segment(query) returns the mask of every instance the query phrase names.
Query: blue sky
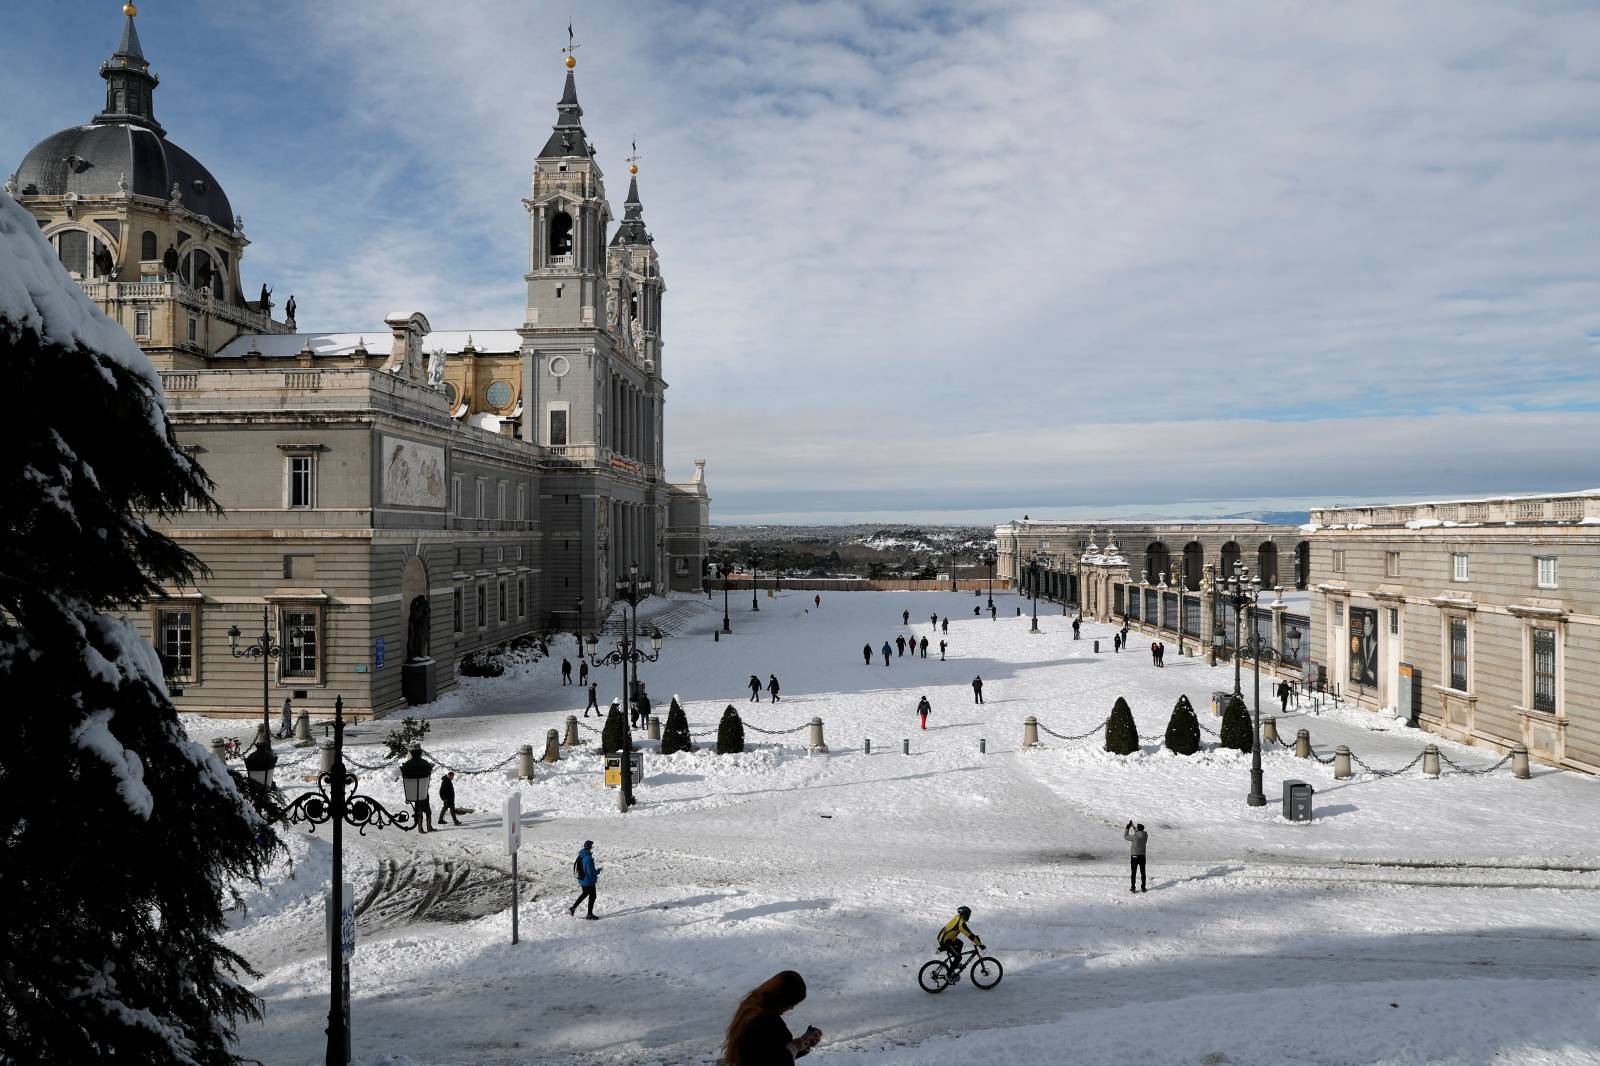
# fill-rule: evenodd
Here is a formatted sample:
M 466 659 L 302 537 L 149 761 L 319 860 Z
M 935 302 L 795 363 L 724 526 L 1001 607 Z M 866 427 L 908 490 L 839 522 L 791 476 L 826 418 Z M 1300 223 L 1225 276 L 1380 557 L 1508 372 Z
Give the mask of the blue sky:
M 306 328 L 379 331 L 386 310 L 418 308 L 439 328 L 513 328 L 522 318 L 527 171 L 553 120 L 569 14 L 579 31 L 579 96 L 620 216 L 628 141 L 639 140 L 642 196 L 666 275 L 667 462 L 675 477 L 705 456 L 719 520 L 1002 519 L 1016 515 L 1223 511 L 1252 506 L 1579 488 L 1600 484 L 1600 223 L 1593 188 L 1600 165 L 1600 7 L 1584 3 L 1034 3 L 1030 1 L 551 5 L 520 0 L 235 4 L 149 0 L 137 21 L 160 84 L 155 107 L 170 136 L 212 168 L 247 224 L 246 284 L 297 294 Z M 103 99 L 96 70 L 120 29 L 117 3 L 63 1 L 8 9 L 0 81 L 0 172 L 51 131 L 88 119 Z

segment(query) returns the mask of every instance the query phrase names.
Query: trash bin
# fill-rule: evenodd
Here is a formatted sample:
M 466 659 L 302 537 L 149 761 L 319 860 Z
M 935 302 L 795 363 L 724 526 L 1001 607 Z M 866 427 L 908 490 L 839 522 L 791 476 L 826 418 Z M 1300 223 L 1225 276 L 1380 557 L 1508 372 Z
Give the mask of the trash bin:
M 1284 818 L 1295 822 L 1312 820 L 1314 788 L 1307 782 L 1296 780 L 1283 780 L 1282 813 Z
M 1213 691 L 1211 699 L 1212 707 L 1212 712 L 1214 716 L 1221 716 L 1233 694 L 1230 689 L 1229 691 Z

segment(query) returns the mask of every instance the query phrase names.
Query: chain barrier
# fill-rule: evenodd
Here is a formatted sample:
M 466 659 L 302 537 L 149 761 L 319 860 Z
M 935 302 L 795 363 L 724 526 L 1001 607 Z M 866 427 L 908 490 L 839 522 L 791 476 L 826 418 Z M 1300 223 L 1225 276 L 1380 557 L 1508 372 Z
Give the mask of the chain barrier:
M 1146 743 L 1165 742 L 1165 733 L 1145 736 L 1147 735 L 1138 735 L 1139 740 Z
M 1106 729 L 1106 723 L 1102 722 L 1088 732 L 1070 736 L 1057 733 L 1042 723 L 1036 722 L 1038 729 L 1050 736 L 1059 740 L 1072 741 L 1086 739 Z
M 515 753 L 494 766 L 478 769 L 464 769 L 450 765 L 429 751 L 424 749 L 423 754 L 445 770 L 469 776 L 475 776 L 494 772 L 503 769 L 519 756 Z
M 1422 761 L 1423 753 L 1419 752 L 1413 760 L 1401 768 L 1394 770 L 1380 770 L 1373 768 L 1352 752 L 1351 759 L 1366 772 L 1380 778 L 1387 778 L 1402 775 L 1416 766 Z
M 1201 723 L 1197 723 L 1202 732 L 1220 741 L 1220 734 Z
M 603 732 L 601 729 L 595 728 L 582 721 L 577 721 L 578 727 L 594 735 L 599 735 Z
M 347 756 L 344 759 L 351 765 L 360 769 L 373 771 L 389 768 L 393 762 L 399 756 L 388 756 L 383 760 L 376 764 L 365 764 Z
M 689 735 L 692 738 L 698 738 L 712 735 L 719 732 L 719 727 L 711 727 L 713 728 L 698 732 L 690 732 Z
M 1493 772 L 1511 761 L 1512 755 L 1508 753 L 1499 761 L 1487 767 L 1479 768 L 1470 768 L 1459 765 L 1442 752 L 1439 754 L 1441 761 L 1460 773 L 1471 776 L 1482 776 Z
M 1313 747 L 1310 751 L 1311 757 L 1320 764 L 1327 765 L 1332 765 L 1335 761 L 1335 756 L 1330 756 L 1325 759 L 1321 756 L 1317 754 Z
M 746 722 L 744 728 L 764 735 L 775 736 L 789 735 L 800 731 L 809 727 L 810 722 L 806 722 L 790 729 L 782 730 L 766 730 Z

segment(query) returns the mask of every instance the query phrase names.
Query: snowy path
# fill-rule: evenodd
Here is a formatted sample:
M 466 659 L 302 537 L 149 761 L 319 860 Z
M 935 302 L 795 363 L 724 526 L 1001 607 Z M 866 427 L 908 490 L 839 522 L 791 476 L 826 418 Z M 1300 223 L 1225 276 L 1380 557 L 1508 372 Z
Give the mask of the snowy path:
M 456 779 L 467 825 L 428 837 L 383 833 L 346 841 L 359 896 L 382 880 L 381 901 L 363 912 L 353 974 L 356 1060 L 369 1066 L 459 1063 L 709 1063 L 737 996 L 779 968 L 799 968 L 812 990 L 794 1019 L 828 1033 L 812 1062 L 1263 1062 L 1600 1062 L 1600 1027 L 1591 992 L 1600 971 L 1599 781 L 1541 769 L 1534 777 L 1331 779 L 1331 769 L 1275 751 L 1265 757 L 1270 807 L 1244 807 L 1248 760 L 1233 753 L 1107 755 L 1094 740 L 1021 753 L 1021 719 L 1029 713 L 1062 733 L 1088 730 L 1125 694 L 1144 734 L 1162 733 L 1177 693 L 1186 691 L 1209 726 L 1209 691 L 1232 686 L 1232 673 L 1185 658 L 1156 671 L 1145 654 L 1110 655 L 1109 628 L 1086 624 L 1078 643 L 1061 616 L 1042 617 L 1038 636 L 1003 595 L 999 621 L 973 617 L 969 594 L 826 594 L 821 610 L 797 592 L 733 606 L 734 636 L 711 641 L 722 612 L 680 600 L 657 605 L 678 632 L 643 675 L 659 709 L 680 692 L 695 729 L 711 727 L 729 701 L 754 725 L 782 729 L 823 716 L 832 753 L 807 755 L 803 733 L 759 740 L 742 756 L 648 754 L 638 809 L 617 815 L 592 749 L 545 767 L 524 791 L 522 945 L 509 945 L 507 862 L 496 850 L 498 797 L 512 786 L 499 774 Z M 326 838 L 295 836 L 296 870 L 255 895 L 236 944 L 265 968 L 266 1021 L 242 1033 L 243 1050 L 273 1065 L 319 1061 L 325 1002 L 316 889 L 327 877 Z M 457 765 L 488 766 L 582 710 L 583 690 L 560 685 L 556 668 L 570 641 L 526 672 L 472 682 L 431 708 L 430 751 Z M 1007 975 L 991 993 L 962 984 L 935 998 L 915 987 L 935 930 L 963 902 Z M 1319 752 L 1344 742 L 1375 767 L 1403 766 L 1430 737 L 1339 709 L 1283 726 L 1310 728 Z M 861 645 L 931 632 L 928 614 L 950 612 L 951 661 L 906 659 L 862 664 Z M 572 852 L 585 837 L 598 842 L 601 923 L 570 920 Z M 1151 828 L 1150 892 L 1129 896 L 1121 827 L 1131 817 Z M 1277 818 L 1276 784 L 1288 776 L 1317 786 L 1318 822 L 1293 826 Z M 749 705 L 745 679 L 778 672 L 785 698 Z M 367 791 L 397 801 L 392 772 L 364 776 Z M 1487 754 L 1440 741 L 1461 765 L 1489 765 Z M 915 729 L 914 704 L 925 693 L 935 707 L 928 732 Z M 984 676 L 987 704 L 974 707 L 969 681 Z M 603 694 L 615 694 L 616 671 L 600 672 Z

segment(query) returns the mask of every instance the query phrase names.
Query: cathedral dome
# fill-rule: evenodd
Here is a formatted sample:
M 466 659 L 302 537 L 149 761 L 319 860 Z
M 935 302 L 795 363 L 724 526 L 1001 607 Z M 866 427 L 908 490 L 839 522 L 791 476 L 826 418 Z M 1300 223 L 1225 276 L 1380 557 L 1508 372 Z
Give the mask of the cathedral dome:
M 225 192 L 208 170 L 187 152 L 152 128 L 141 124 L 109 123 L 78 126 L 50 135 L 33 148 L 22 161 L 15 178 L 18 194 L 53 196 L 72 194 L 88 197 L 130 194 L 170 200 L 175 184 L 182 195 L 182 205 L 230 233 L 234 227 L 234 215 Z
M 39 142 L 24 158 L 13 179 L 17 195 L 100 197 L 129 194 L 171 201 L 177 194 L 185 208 L 208 219 L 226 232 L 233 232 L 235 217 L 225 193 L 209 171 L 185 151 L 169 141 L 153 113 L 153 93 L 160 79 L 150 70 L 133 20 L 137 10 L 131 3 L 124 6 L 126 19 L 120 38 L 110 58 L 101 64 L 100 77 L 106 81 L 106 108 L 88 124 L 61 131 Z

